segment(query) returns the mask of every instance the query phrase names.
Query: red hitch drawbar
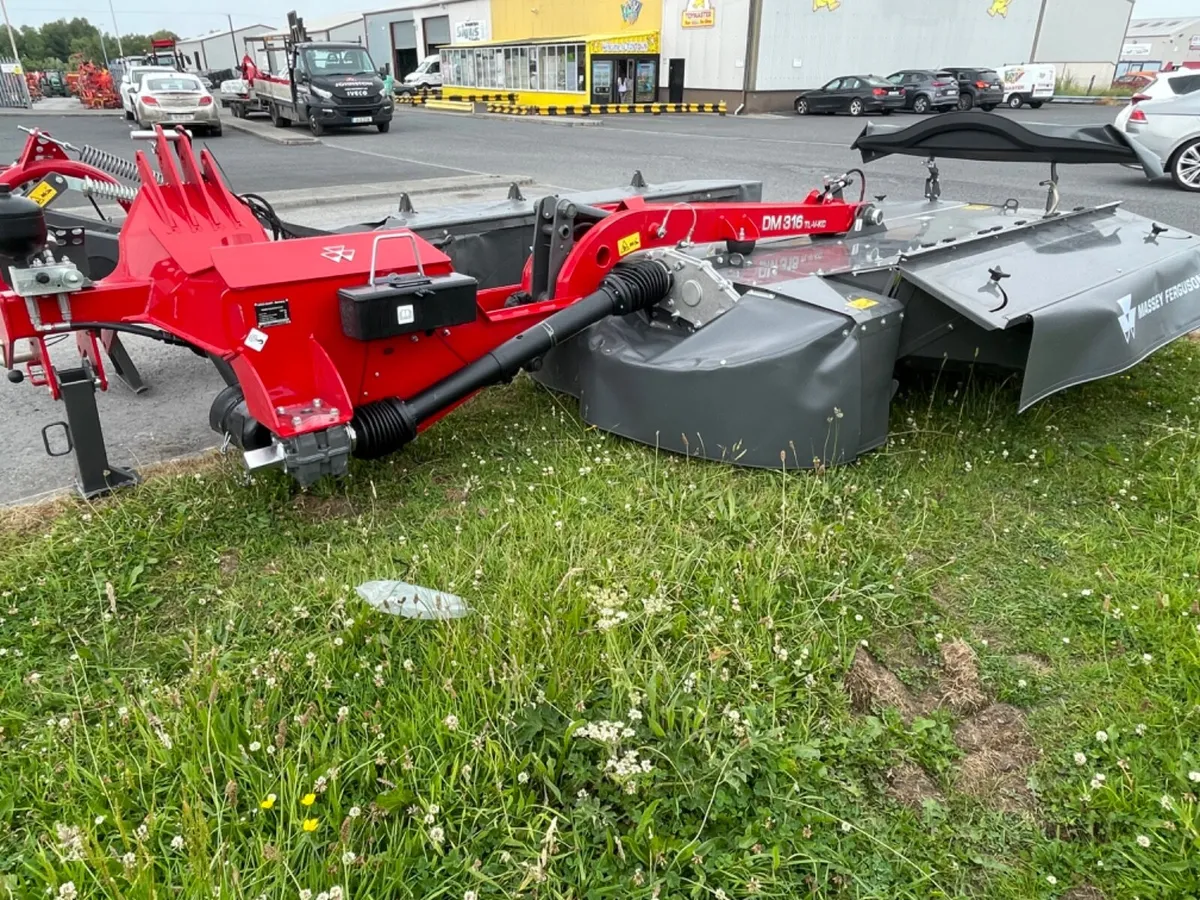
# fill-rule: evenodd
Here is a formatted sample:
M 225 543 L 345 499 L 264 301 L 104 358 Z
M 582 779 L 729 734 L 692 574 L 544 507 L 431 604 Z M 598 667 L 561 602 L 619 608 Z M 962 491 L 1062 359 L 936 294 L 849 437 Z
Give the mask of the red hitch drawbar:
M 449 257 L 408 229 L 272 241 L 250 207 L 229 189 L 207 149 L 196 156 L 186 132 L 155 128 L 156 175 L 144 151 L 135 154 L 141 186 L 120 231 L 117 269 L 92 283 L 42 235 L 2 241 L 9 289 L 0 294 L 0 343 L 8 369 L 24 357 L 25 373 L 9 371 L 10 381 L 27 376 L 67 401 L 68 437 L 74 446 L 81 493 L 95 495 L 135 477 L 107 465 L 93 391 L 107 389 L 96 341 L 101 330 L 133 333 L 183 345 L 214 360 L 229 385 L 213 405 L 210 422 L 245 452 L 248 466 L 281 466 L 305 485 L 325 475 L 344 475 L 350 454 L 370 458 L 395 451 L 484 386 L 509 379 L 547 350 L 608 315 L 625 315 L 660 302 L 671 287 L 672 272 L 644 250 L 725 241 L 731 253 L 769 237 L 847 233 L 874 210 L 869 204 L 842 201 L 838 184 L 797 203 L 710 203 L 655 205 L 635 197 L 591 211 L 595 217 L 551 276 L 531 258 L 522 284 L 481 290 L 473 279 L 454 271 Z M 75 332 L 80 358 L 78 367 L 59 370 L 48 361 L 47 337 Z M 2 211 L 22 199 L 12 195 L 0 207 L 4 222 L 32 210 Z M 32 346 L 19 358 L 15 345 L 24 339 Z

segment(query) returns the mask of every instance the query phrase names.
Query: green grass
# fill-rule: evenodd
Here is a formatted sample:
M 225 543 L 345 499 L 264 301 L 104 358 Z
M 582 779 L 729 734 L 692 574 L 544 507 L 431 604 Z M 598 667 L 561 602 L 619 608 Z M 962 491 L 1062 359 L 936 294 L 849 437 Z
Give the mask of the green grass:
M 1125 86 L 1115 86 L 1111 84 L 1081 82 L 1072 77 L 1057 79 L 1055 90 L 1056 95 L 1073 96 L 1128 97 L 1134 93 L 1133 89 Z
M 0 530 L 0 885 L 12 896 L 90 898 L 386 898 L 1098 897 L 1188 897 L 1200 891 L 1195 771 L 1200 770 L 1200 355 L 1191 344 L 1168 349 L 1128 374 L 1058 396 L 1017 417 L 1015 388 L 978 379 L 905 390 L 893 408 L 894 440 L 859 464 L 818 473 L 746 471 L 664 455 L 585 428 L 571 405 L 524 380 L 476 399 L 391 461 L 354 467 L 351 480 L 298 496 L 281 476 L 247 481 L 234 460 L 156 479 L 129 493 Z M 971 644 L 989 697 L 1023 709 L 1039 759 L 1019 778 L 1035 802 L 1007 813 L 957 781 L 964 753 L 953 737 L 961 718 L 943 708 L 911 718 L 853 711 L 841 681 L 862 642 L 918 693 L 938 679 L 939 637 Z M 474 606 L 471 617 L 448 624 L 379 616 L 354 597 L 356 583 L 391 577 L 459 592 Z M 911 809 L 888 796 L 888 771 L 919 763 L 945 797 Z M 605 721 L 625 723 L 615 749 L 590 736 Z

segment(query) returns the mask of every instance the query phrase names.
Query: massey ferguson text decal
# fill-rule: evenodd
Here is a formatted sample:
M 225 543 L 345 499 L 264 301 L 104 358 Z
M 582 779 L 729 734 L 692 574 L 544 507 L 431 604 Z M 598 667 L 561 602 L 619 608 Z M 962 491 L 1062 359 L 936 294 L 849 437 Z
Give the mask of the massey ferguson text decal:
M 1165 289 L 1141 302 L 1135 304 L 1131 294 L 1117 300 L 1121 311 L 1119 317 L 1120 323 L 1127 343 L 1135 340 L 1138 321 L 1145 320 L 1166 306 L 1189 295 L 1200 291 L 1200 275 L 1193 275 L 1181 282 Z

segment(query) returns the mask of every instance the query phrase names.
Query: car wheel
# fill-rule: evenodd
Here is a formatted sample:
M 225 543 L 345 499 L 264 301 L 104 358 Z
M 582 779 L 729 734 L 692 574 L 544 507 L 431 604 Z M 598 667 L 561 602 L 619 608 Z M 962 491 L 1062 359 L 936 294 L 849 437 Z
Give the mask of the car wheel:
M 221 137 L 223 134 L 223 127 L 219 125 L 210 128 L 208 133 L 210 137 Z
M 1029 105 L 1033 109 L 1040 109 L 1043 105 L 1043 101 L 1031 101 Z
M 291 120 L 283 116 L 280 112 L 278 106 L 272 106 L 270 112 L 273 124 L 277 128 L 288 128 L 291 124 Z
M 993 111 L 996 108 L 996 104 L 982 104 L 980 108 L 984 111 L 989 112 Z
M 325 131 L 323 124 L 311 111 L 307 111 L 309 128 L 314 137 L 319 137 L 323 135 Z
M 1200 139 L 1196 139 L 1180 148 L 1172 158 L 1170 166 L 1170 174 L 1177 187 L 1187 191 L 1200 192 Z
M 967 111 L 972 109 L 974 105 L 974 99 L 972 95 L 966 92 L 960 94 L 957 106 L 958 109 L 962 111 Z
M 798 115 L 807 115 L 809 112 L 809 105 L 807 99 L 803 98 L 800 98 L 795 101 L 795 110 Z
M 849 114 L 856 117 L 862 115 L 864 109 L 862 101 L 858 98 L 854 98 L 850 102 L 848 109 Z
M 929 99 L 923 96 L 918 96 L 913 103 L 913 111 L 919 114 L 925 114 L 929 112 L 930 106 Z
M 390 129 L 390 121 L 375 123 L 379 133 L 388 133 Z
M 1020 109 L 1023 104 L 1023 98 L 1018 94 L 1013 94 L 1006 103 L 1012 109 Z
M 132 121 L 135 118 L 134 113 L 128 110 L 125 110 L 124 115 L 126 120 Z

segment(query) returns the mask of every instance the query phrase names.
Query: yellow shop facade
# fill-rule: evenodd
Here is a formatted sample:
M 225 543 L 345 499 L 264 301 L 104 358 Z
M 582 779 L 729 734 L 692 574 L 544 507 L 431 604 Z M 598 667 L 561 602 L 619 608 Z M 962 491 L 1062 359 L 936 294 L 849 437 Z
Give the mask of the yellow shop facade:
M 649 103 L 658 100 L 661 58 L 662 0 L 491 0 L 492 40 L 455 43 L 440 49 L 444 96 L 499 95 L 519 105 L 558 106 L 616 103 Z

